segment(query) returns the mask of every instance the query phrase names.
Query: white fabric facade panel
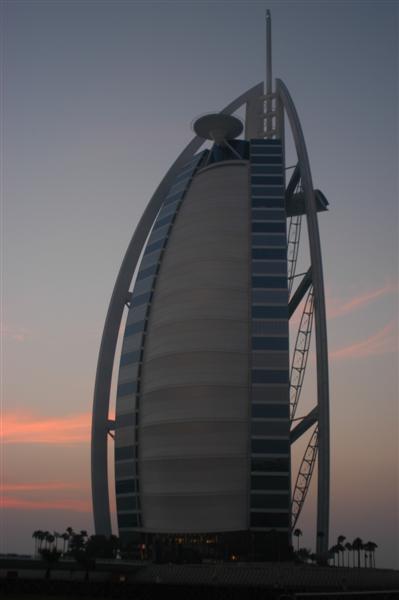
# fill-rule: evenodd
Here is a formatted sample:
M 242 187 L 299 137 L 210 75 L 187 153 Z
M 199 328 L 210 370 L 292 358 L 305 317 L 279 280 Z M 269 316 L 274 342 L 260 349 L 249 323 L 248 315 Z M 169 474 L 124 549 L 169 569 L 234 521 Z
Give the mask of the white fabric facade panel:
M 222 162 L 198 173 L 193 181 L 178 215 L 161 264 L 150 312 L 142 368 L 139 425 L 139 467 L 142 525 L 145 530 L 163 533 L 229 531 L 248 529 L 249 402 L 250 318 L 249 294 L 250 290 L 249 255 L 249 176 L 247 163 L 226 164 Z

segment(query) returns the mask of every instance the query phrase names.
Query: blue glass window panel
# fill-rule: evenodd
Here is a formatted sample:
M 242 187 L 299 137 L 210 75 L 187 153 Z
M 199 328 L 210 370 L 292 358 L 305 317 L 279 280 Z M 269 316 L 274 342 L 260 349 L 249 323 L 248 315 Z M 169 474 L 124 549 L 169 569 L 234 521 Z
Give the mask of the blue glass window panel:
M 130 514 L 119 514 L 118 517 L 118 524 L 120 529 L 131 527 L 138 527 L 139 523 L 138 522 L 138 515 L 134 513 Z
M 164 206 L 166 206 L 173 203 L 177 201 L 180 201 L 182 197 L 182 192 L 172 192 L 174 193 L 169 192 L 169 193 L 165 199 L 164 204 Z
M 252 295 L 252 303 L 254 304 L 258 303 L 263 304 L 288 304 L 288 290 L 253 290 Z
M 283 172 L 282 165 L 252 165 L 251 168 L 251 174 L 254 175 L 282 175 Z
M 251 475 L 251 489 L 259 491 L 288 490 L 290 486 L 290 478 L 286 475 Z
M 282 175 L 278 176 L 272 175 L 259 175 L 251 174 L 251 185 L 263 185 L 267 186 L 272 185 L 280 186 L 284 184 L 284 179 Z
M 119 461 L 115 463 L 115 479 L 121 479 L 125 477 L 134 477 L 136 470 L 136 460 L 129 460 L 127 461 Z
M 252 346 L 253 350 L 288 350 L 288 337 L 283 337 L 279 338 L 275 337 L 270 338 L 264 337 L 252 337 Z M 270 383 L 274 383 L 271 380 Z M 283 381 L 279 383 L 284 383 Z
M 252 198 L 267 197 L 276 197 L 280 198 L 283 207 L 285 204 L 285 198 L 284 200 L 285 191 L 283 186 L 257 186 L 251 185 L 251 192 Z
M 287 404 L 257 404 L 253 403 L 251 406 L 251 414 L 253 418 L 285 419 L 289 419 L 290 413 L 290 409 L 287 399 Z
M 288 319 L 288 306 L 284 305 L 285 306 L 252 306 L 252 319 Z
M 276 210 L 265 210 L 257 209 L 252 211 L 252 221 L 282 221 L 286 222 L 286 213 L 284 209 Z
M 263 406 L 264 401 L 269 403 L 274 404 L 283 403 L 284 406 L 288 406 L 289 402 L 289 388 L 288 384 L 272 384 L 262 387 L 252 387 L 251 394 L 251 399 L 252 403 L 263 403 L 259 406 Z M 260 419 L 262 416 L 260 414 Z
M 276 155 L 280 155 L 282 158 L 282 149 L 281 145 L 274 145 L 276 146 L 269 145 L 265 146 L 261 145 L 257 145 L 251 144 L 250 149 L 250 151 L 251 159 L 253 155 L 265 154 Z
M 130 460 L 135 459 L 136 457 L 136 447 L 133 445 L 129 446 L 119 447 L 115 447 L 115 461 Z
M 156 230 L 164 226 L 169 224 L 173 221 L 174 217 L 174 213 L 172 213 L 157 220 L 154 226 L 154 230 Z
M 136 295 L 133 294 L 131 301 L 130 306 L 131 309 L 135 307 L 140 306 L 144 304 L 146 304 L 151 300 L 152 292 L 147 292 L 147 293 Z
M 282 421 L 251 421 L 251 434 L 253 437 L 258 436 L 269 437 L 278 436 L 289 438 L 289 419 Z
M 277 528 L 281 528 L 290 529 L 290 513 L 268 513 L 258 512 L 260 513 L 251 512 L 250 521 L 250 527 L 269 528 L 273 529 Z
M 144 269 L 140 270 L 137 277 L 137 281 L 143 280 L 149 276 L 153 275 L 157 272 L 158 264 L 156 264 L 151 266 Z
M 287 249 L 287 243 L 285 235 L 275 234 L 270 234 L 252 233 L 252 248 L 259 247 L 277 247 Z
M 267 197 L 252 197 L 252 204 L 253 208 L 284 208 L 285 204 L 284 199 L 280 196 L 271 198 Z
M 276 233 L 276 234 L 280 233 L 285 234 L 286 230 L 286 221 L 278 222 L 261 222 L 257 221 L 252 223 L 252 232 L 255 233 Z M 282 244 L 286 243 L 285 235 L 283 236 L 275 236 L 280 239 Z M 269 240 L 272 240 L 271 236 Z
M 283 277 L 273 276 L 252 276 L 252 288 L 287 288 L 287 278 Z
M 266 335 L 275 336 L 288 337 L 288 321 L 286 320 L 276 321 L 278 320 L 260 320 L 262 321 L 252 320 L 252 335 L 257 336 L 255 335 L 268 336 Z
M 155 250 L 162 249 L 164 245 L 165 241 L 163 238 L 162 240 L 158 240 L 158 241 L 147 245 L 144 254 L 145 255 L 149 254 L 155 251 Z
M 180 171 L 176 178 L 176 182 L 178 182 L 184 179 L 188 181 L 191 177 L 195 170 L 196 165 L 195 164 L 191 164 L 186 167 Z
M 190 177 L 185 177 L 180 180 L 175 182 L 171 188 L 169 193 L 173 194 L 178 192 L 182 194 L 182 196 L 188 184 Z
M 145 321 L 141 321 L 137 323 L 133 323 L 127 326 L 125 330 L 125 336 L 128 336 L 133 335 L 142 331 L 144 331 L 145 327 Z
M 252 370 L 262 370 L 266 369 L 275 371 L 288 370 L 289 368 L 289 352 L 259 351 L 252 351 Z M 273 323 L 273 321 L 262 321 L 262 324 L 269 323 Z M 131 380 L 135 377 L 135 373 L 131 373 Z M 275 395 L 269 394 L 269 400 Z M 287 336 L 287 327 L 285 334 Z
M 283 275 L 287 278 L 287 264 L 285 260 L 277 261 L 265 260 L 260 261 L 252 263 L 252 273 L 255 275 Z M 285 292 L 281 297 L 283 298 L 280 302 L 287 302 L 287 294 Z
M 118 385 L 117 392 L 117 396 L 120 397 L 125 396 L 136 393 L 137 391 L 137 382 L 135 381 L 131 381 L 133 382 L 128 382 Z
M 290 444 L 289 440 L 273 439 L 251 439 L 251 450 L 252 454 L 289 454 L 290 448 Z
M 289 376 L 288 371 L 284 370 L 269 370 L 253 369 L 252 372 L 252 384 L 266 384 L 273 383 L 271 384 L 282 383 L 289 383 Z M 258 340 L 268 339 L 266 338 L 254 338 Z M 281 339 L 280 337 L 275 339 Z M 254 346 L 254 339 L 253 344 Z
M 125 510 L 136 511 L 138 508 L 137 495 L 133 495 L 131 496 L 117 497 L 117 512 Z
M 135 425 L 135 413 L 125 413 L 127 414 L 122 414 L 117 416 L 116 421 L 116 428 L 130 427 Z
M 168 234 L 170 229 L 170 225 L 167 225 L 157 230 L 153 230 L 150 237 L 149 241 L 149 245 L 153 244 L 157 241 L 166 238 Z
M 148 306 L 147 304 L 143 304 L 140 306 L 136 306 L 133 308 L 131 307 L 128 314 L 127 323 L 125 324 L 129 325 L 146 319 Z
M 280 472 L 287 472 L 288 476 L 290 469 L 290 463 L 289 458 L 281 457 L 270 457 L 266 458 L 252 458 L 251 463 L 251 472 L 270 472 L 275 473 Z M 284 477 L 284 484 L 283 489 L 286 489 L 288 486 L 288 481 Z M 269 484 L 269 489 L 273 489 Z
M 135 285 L 134 290 L 137 295 L 139 294 L 148 292 L 152 290 L 154 282 L 154 278 L 152 277 L 148 277 L 145 279 L 140 281 L 136 281 Z
M 273 155 L 266 156 L 261 156 L 251 155 L 250 161 L 252 166 L 253 165 L 261 164 L 264 165 L 281 165 L 282 167 L 282 157 L 280 156 L 271 156 Z
M 158 215 L 157 219 L 162 219 L 169 215 L 174 215 L 176 211 L 180 204 L 180 199 L 172 203 L 167 205 L 163 207 Z
M 137 350 L 139 351 L 129 352 L 121 355 L 120 365 L 123 366 L 137 362 L 139 362 L 141 358 L 141 350 Z
M 251 494 L 251 499 L 250 503 L 251 509 L 277 509 L 288 510 L 290 505 L 290 499 L 288 494 Z
M 286 248 L 252 248 L 252 259 L 256 260 L 258 259 L 263 260 L 261 259 L 278 260 L 285 260 L 287 257 L 287 252 Z
M 134 479 L 126 479 L 124 480 L 116 481 L 116 494 L 133 493 L 135 492 L 136 486 L 136 480 Z

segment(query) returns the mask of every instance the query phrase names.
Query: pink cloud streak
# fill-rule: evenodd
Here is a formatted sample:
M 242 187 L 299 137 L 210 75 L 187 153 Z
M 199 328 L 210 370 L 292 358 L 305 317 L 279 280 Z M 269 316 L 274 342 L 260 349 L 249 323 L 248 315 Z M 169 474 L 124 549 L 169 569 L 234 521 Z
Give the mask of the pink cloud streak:
M 40 500 L 22 499 L 9 496 L 4 496 L 1 501 L 1 506 L 4 508 L 22 510 L 65 510 L 79 512 L 90 513 L 92 509 L 91 503 L 88 499 L 80 500 L 66 499 L 68 500 L 45 500 L 47 501 Z
M 3 492 L 37 492 L 48 491 L 60 491 L 82 489 L 83 485 L 76 483 L 52 482 L 46 482 L 42 483 L 5 483 L 0 486 Z
M 364 306 L 366 306 L 375 300 L 398 291 L 398 284 L 390 283 L 382 287 L 364 293 L 350 299 L 345 302 L 332 297 L 327 297 L 326 306 L 327 304 L 327 318 L 330 319 L 346 315 Z
M 329 355 L 331 359 L 349 359 L 362 358 L 381 355 L 393 352 L 397 349 L 398 338 L 397 337 L 397 325 L 395 321 L 390 321 L 386 326 L 376 333 L 363 340 L 336 350 L 330 352 Z
M 25 412 L 5 413 L 2 418 L 2 427 L 0 431 L 0 441 L 3 443 L 14 443 L 67 444 L 87 443 L 90 439 L 91 417 L 91 413 L 85 413 L 63 417 L 49 418 L 42 418 L 34 416 L 30 413 Z

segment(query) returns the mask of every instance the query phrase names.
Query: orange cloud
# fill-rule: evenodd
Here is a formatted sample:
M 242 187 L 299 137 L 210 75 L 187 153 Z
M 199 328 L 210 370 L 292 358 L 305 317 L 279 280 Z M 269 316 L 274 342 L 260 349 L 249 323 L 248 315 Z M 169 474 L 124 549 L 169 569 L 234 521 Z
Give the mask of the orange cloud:
M 376 333 L 361 341 L 331 352 L 329 354 L 330 358 L 335 359 L 349 359 L 362 358 L 381 355 L 393 352 L 397 349 L 398 340 L 397 335 L 397 325 L 395 321 L 389 323 L 382 329 Z
M 67 444 L 86 443 L 90 440 L 91 417 L 91 413 L 86 413 L 54 418 L 39 418 L 24 412 L 15 412 L 2 415 L 2 426 L 0 430 L 0 441 L 4 443 L 14 443 Z
M 79 500 L 70 499 L 64 500 L 47 500 L 45 501 L 41 500 L 21 499 L 10 496 L 3 496 L 1 503 L 2 508 L 22 510 L 65 510 L 79 512 L 90 513 L 93 508 L 89 499 Z

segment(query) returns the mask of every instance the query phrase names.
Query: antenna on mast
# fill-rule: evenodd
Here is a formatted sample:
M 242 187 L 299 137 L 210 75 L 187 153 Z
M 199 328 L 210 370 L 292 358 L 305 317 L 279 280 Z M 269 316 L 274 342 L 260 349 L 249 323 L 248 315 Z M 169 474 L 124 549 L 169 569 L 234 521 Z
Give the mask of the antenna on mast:
M 266 10 L 266 78 L 265 83 L 266 105 L 266 120 L 265 137 L 269 138 L 273 136 L 272 127 L 272 57 L 271 25 L 271 15 L 270 10 Z

